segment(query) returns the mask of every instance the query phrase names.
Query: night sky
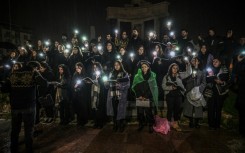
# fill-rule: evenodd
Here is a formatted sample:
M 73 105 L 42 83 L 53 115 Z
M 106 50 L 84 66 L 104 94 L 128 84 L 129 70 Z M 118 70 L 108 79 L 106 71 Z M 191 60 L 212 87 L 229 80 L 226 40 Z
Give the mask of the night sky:
M 60 39 L 62 33 L 66 33 L 70 36 L 74 28 L 78 28 L 81 34 L 89 34 L 89 25 L 95 25 L 97 34 L 104 34 L 108 29 L 108 25 L 106 21 L 106 8 L 109 6 L 122 6 L 126 3 L 131 2 L 128 0 L 70 0 L 65 1 L 55 0 L 41 0 L 39 1 L 35 0 L 31 1 L 19 0 L 5 0 L 3 3 L 1 0 L 0 11 L 0 22 L 8 23 L 10 18 L 9 15 L 9 1 L 10 3 L 11 20 L 13 24 L 19 25 L 33 29 L 33 39 L 45 39 L 47 38 Z M 184 28 L 189 29 L 189 33 L 194 36 L 200 33 L 206 34 L 209 27 L 216 27 L 218 35 L 225 35 L 225 31 L 229 28 L 235 29 L 234 30 L 235 37 L 245 33 L 245 25 L 243 20 L 245 19 L 244 6 L 238 3 L 232 3 L 235 1 L 225 2 L 219 0 L 213 1 L 209 0 L 204 1 L 196 0 L 169 0 L 170 4 L 169 7 L 170 19 L 172 19 L 174 25 L 174 29 Z M 156 3 L 162 0 L 147 0 L 150 2 Z

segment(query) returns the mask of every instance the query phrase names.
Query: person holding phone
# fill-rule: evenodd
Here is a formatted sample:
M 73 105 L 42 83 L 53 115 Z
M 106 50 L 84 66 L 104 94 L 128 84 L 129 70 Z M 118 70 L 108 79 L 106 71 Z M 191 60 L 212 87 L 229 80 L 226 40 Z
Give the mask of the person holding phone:
M 125 122 L 127 106 L 128 105 L 127 98 L 128 90 L 130 86 L 130 81 L 128 73 L 125 71 L 123 66 L 121 62 L 117 60 L 117 61 L 114 62 L 114 67 L 112 71 L 110 72 L 109 76 L 109 80 L 106 80 L 105 83 L 106 88 L 108 88 L 107 101 L 107 115 L 112 117 L 113 119 L 113 129 L 115 132 L 119 130 L 121 132 L 123 132 L 125 128 Z

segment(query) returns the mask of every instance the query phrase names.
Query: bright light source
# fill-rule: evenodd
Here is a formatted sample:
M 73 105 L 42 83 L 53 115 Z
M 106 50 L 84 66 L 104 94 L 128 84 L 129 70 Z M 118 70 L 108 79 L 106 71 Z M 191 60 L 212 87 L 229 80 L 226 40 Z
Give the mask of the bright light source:
M 84 35 L 82 38 L 83 41 L 86 41 L 87 39 L 86 35 L 85 37 Z
M 172 30 L 170 33 L 170 36 L 173 36 L 174 34 L 174 32 Z
M 39 56 L 42 57 L 45 55 L 43 53 L 39 53 Z
M 130 53 L 130 57 L 134 57 L 134 53 Z
M 186 61 L 188 61 L 188 57 L 185 56 L 184 59 Z
M 171 26 L 172 25 L 171 21 L 168 21 L 167 24 L 167 26 Z
M 102 50 L 102 46 L 100 45 L 97 46 L 98 50 Z
M 174 57 L 175 56 L 175 52 L 173 51 L 171 51 L 170 54 L 171 57 Z
M 76 28 L 74 31 L 75 34 L 78 34 L 79 32 Z
M 82 81 L 81 80 L 77 80 L 76 83 L 76 84 L 80 85 L 78 84 L 81 84 Z
M 95 71 L 95 73 L 98 77 L 101 73 L 100 71 Z
M 45 41 L 45 45 L 48 46 L 50 45 L 50 42 L 49 41 Z
M 179 51 L 180 48 L 176 46 L 175 49 L 177 51 Z
M 211 68 L 207 68 L 207 71 L 210 72 L 213 70 Z
M 195 77 L 197 72 L 195 69 L 192 73 L 193 73 L 193 77 Z
M 11 66 L 7 64 L 6 63 L 5 68 L 10 69 L 11 67 Z
M 116 58 L 119 59 L 122 57 L 119 55 L 117 55 Z
M 66 44 L 66 48 L 69 49 L 71 49 L 71 45 L 70 44 Z
M 69 53 L 69 49 L 65 49 L 64 52 L 65 53 Z
M 108 81 L 108 77 L 107 76 L 103 76 L 102 80 L 105 82 Z
M 155 34 L 153 32 L 149 32 L 149 36 L 151 37 Z
M 153 51 L 153 55 L 156 56 L 157 54 L 157 52 L 155 51 Z

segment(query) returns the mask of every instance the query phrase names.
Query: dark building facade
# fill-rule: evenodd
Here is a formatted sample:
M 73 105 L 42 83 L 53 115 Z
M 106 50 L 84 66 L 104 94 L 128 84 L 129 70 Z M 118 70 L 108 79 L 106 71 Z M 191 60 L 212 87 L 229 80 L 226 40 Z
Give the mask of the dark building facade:
M 129 34 L 133 28 L 137 28 L 140 33 L 140 37 L 144 38 L 149 31 L 156 31 L 156 33 L 162 33 L 164 29 L 163 28 L 165 25 L 166 18 L 169 16 L 168 8 L 169 4 L 168 2 L 162 2 L 154 4 L 140 0 L 133 0 L 130 4 L 126 5 L 123 7 L 108 7 L 107 10 L 107 19 L 109 23 L 110 27 L 110 29 L 118 29 L 119 31 L 126 30 Z

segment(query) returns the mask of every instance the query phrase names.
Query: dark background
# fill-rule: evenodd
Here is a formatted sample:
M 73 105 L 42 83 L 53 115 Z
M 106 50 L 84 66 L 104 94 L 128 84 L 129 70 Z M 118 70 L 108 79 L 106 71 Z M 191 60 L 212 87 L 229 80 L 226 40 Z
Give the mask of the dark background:
M 12 24 L 18 25 L 31 28 L 33 32 L 33 40 L 50 38 L 55 39 L 60 39 L 62 33 L 66 33 L 69 37 L 75 28 L 79 29 L 80 33 L 88 35 L 89 33 L 89 26 L 94 25 L 96 29 L 96 35 L 105 33 L 108 29 L 108 22 L 106 22 L 106 8 L 109 6 L 123 6 L 130 3 L 130 0 L 68 0 L 64 1 L 56 0 L 41 0 L 39 1 L 35 0 L 31 1 L 23 0 L 6 0 L 0 2 L 0 23 L 9 23 L 10 18 Z M 200 33 L 206 34 L 209 27 L 215 27 L 218 35 L 225 35 L 226 30 L 230 28 L 234 29 L 234 35 L 238 36 L 244 33 L 245 26 L 244 22 L 245 16 L 244 5 L 238 2 L 232 1 L 228 1 L 226 2 L 218 0 L 214 1 L 208 0 L 167 0 L 170 2 L 169 9 L 170 16 L 168 17 L 173 21 L 174 27 L 172 28 L 177 29 L 184 28 L 188 29 L 191 36 L 194 36 Z M 156 3 L 162 0 L 148 0 L 148 2 Z

